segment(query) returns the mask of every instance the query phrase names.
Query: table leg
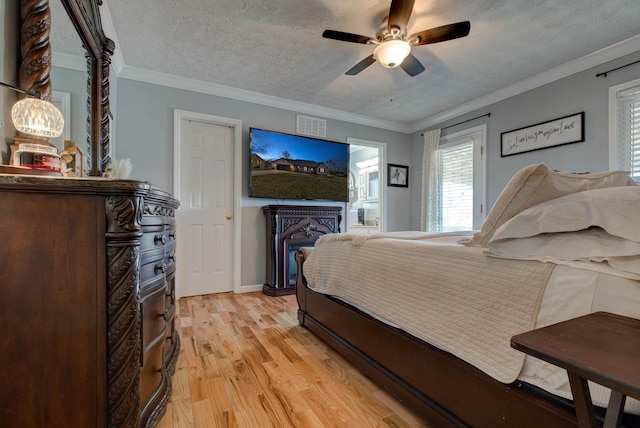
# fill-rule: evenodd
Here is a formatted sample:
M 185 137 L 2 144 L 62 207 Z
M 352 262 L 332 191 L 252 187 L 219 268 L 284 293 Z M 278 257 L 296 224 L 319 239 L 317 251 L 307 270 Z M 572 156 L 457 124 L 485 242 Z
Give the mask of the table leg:
M 620 425 L 622 419 L 624 406 L 626 400 L 626 396 L 616 391 L 611 390 L 611 393 L 609 403 L 608 405 L 603 428 L 618 428 Z
M 574 373 L 568 372 L 568 375 L 572 392 L 579 428 L 596 428 L 598 427 L 588 385 L 587 380 Z

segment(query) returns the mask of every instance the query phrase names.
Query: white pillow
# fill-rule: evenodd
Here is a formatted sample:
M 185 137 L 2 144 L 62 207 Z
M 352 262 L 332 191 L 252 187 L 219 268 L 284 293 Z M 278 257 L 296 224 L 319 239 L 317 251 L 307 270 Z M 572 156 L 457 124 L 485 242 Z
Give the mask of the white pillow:
M 564 196 L 532 207 L 515 216 L 497 229 L 488 245 L 487 253 L 492 256 L 504 258 L 535 260 L 565 265 L 602 272 L 640 281 L 640 216 L 638 212 L 640 208 L 640 186 L 629 186 L 604 189 L 597 189 Z
M 537 260 L 544 258 L 551 260 L 555 258 L 561 258 L 571 260 L 592 260 L 609 257 L 617 257 L 640 256 L 640 242 L 631 241 L 608 233 L 600 228 L 595 227 L 572 232 L 552 233 L 546 233 L 524 238 L 512 238 L 492 240 L 488 245 L 488 253 L 498 257 L 507 258 L 530 259 Z
M 491 209 L 480 230 L 467 240 L 461 240 L 460 243 L 469 246 L 481 246 L 486 247 L 498 227 L 525 209 L 546 201 L 577 192 L 593 189 L 635 185 L 626 171 L 611 171 L 580 174 L 555 171 L 541 163 L 527 166 L 523 168 L 515 174 L 503 190 Z
M 545 233 L 580 231 L 595 226 L 603 229 L 608 233 L 624 239 L 640 242 L 640 186 L 624 186 L 592 190 L 575 193 L 548 201 L 527 209 L 512 218 L 496 229 L 490 241 L 496 241 L 504 239 L 529 237 Z

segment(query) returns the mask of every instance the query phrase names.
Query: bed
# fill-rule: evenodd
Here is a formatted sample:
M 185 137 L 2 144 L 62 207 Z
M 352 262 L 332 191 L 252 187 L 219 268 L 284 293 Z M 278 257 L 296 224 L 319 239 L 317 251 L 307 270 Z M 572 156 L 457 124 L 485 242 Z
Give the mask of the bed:
M 430 426 L 473 426 L 566 427 L 577 426 L 565 371 L 510 348 L 512 335 L 599 310 L 640 318 L 640 189 L 623 171 L 577 174 L 555 171 L 540 163 L 519 170 L 500 195 L 479 231 L 436 234 L 401 232 L 372 235 L 329 234 L 317 241 L 314 248 L 302 248 L 298 253 L 297 301 L 299 322 L 319 336 L 362 371 L 418 412 Z M 639 426 L 640 402 L 627 400 L 624 426 Z M 609 392 L 601 386 L 590 385 L 594 404 L 605 407 Z

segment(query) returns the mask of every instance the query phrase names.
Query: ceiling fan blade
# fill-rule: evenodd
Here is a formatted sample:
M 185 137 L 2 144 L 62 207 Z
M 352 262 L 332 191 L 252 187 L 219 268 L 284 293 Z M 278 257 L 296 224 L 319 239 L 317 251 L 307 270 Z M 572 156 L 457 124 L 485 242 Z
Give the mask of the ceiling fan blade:
M 414 55 L 410 53 L 400 65 L 403 70 L 412 77 L 418 75 L 426 69 Z
M 456 23 L 434 28 L 410 35 L 407 40 L 411 45 L 416 46 L 441 42 L 467 36 L 470 31 L 470 21 L 465 21 Z
M 376 61 L 373 55 L 370 56 L 365 58 L 361 61 L 355 65 L 344 74 L 348 75 L 355 75 L 359 73 L 365 69 Z
M 378 41 L 370 37 L 349 33 L 331 30 L 325 30 L 322 35 L 325 38 L 333 39 L 348 42 L 365 44 L 372 43 L 377 43 Z
M 400 29 L 400 33 L 404 33 L 413 10 L 415 0 L 392 0 L 388 20 L 388 30 L 391 34 L 393 27 Z

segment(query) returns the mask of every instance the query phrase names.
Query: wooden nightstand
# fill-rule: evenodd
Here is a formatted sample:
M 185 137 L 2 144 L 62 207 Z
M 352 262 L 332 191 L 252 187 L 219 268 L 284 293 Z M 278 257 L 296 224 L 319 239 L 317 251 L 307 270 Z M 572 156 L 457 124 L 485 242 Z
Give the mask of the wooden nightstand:
M 598 427 L 595 416 L 587 379 L 612 389 L 604 424 L 605 428 L 620 426 L 626 395 L 640 400 L 640 320 L 603 312 L 597 312 L 514 336 L 511 340 L 511 347 L 563 368 L 567 370 L 574 400 L 579 427 Z

